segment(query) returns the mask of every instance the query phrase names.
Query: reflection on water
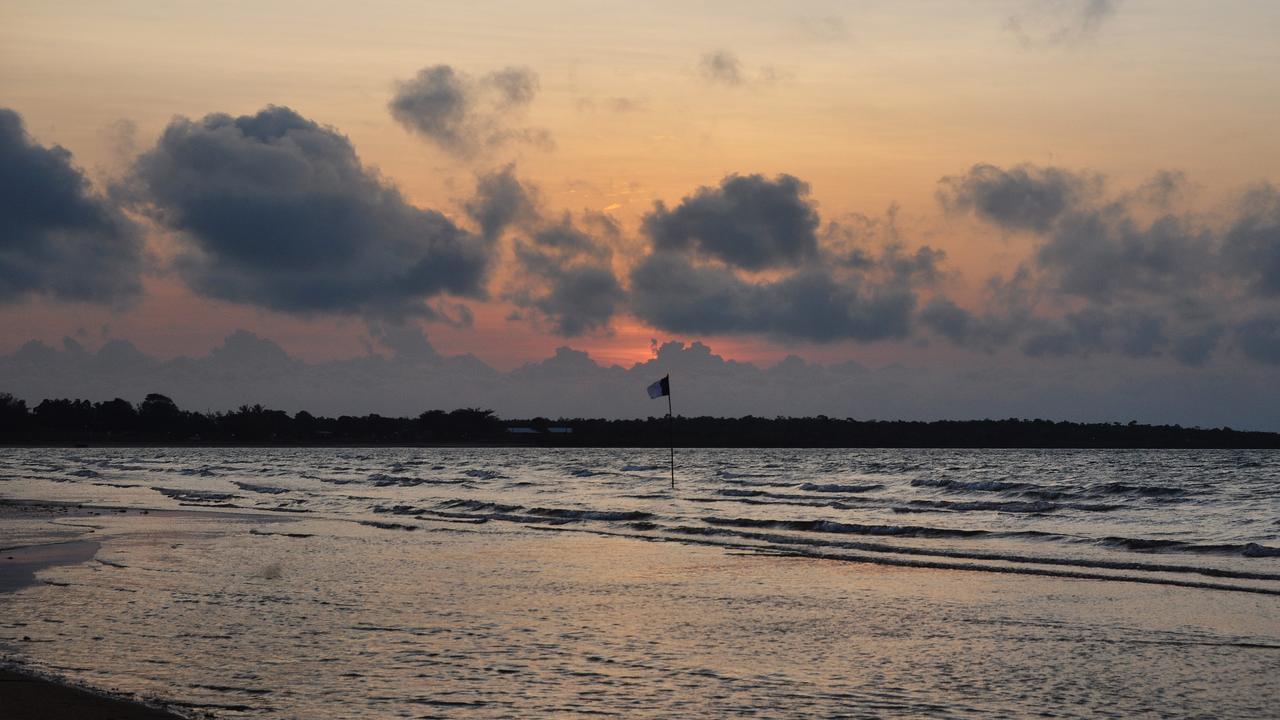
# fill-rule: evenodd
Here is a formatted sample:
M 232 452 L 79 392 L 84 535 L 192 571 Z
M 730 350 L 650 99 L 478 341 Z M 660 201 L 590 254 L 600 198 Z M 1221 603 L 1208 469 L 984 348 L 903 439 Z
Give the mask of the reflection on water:
M 1276 483 L 1280 454 L 1243 452 L 689 451 L 681 453 L 677 490 L 668 490 L 659 452 L 633 450 L 9 450 L 0 461 L 0 494 L 153 510 L 0 523 L 0 546 L 45 532 L 86 533 L 104 543 L 93 562 L 48 568 L 41 584 L 1 597 L 0 635 L 8 652 L 94 685 L 175 699 L 220 717 L 645 716 L 1026 715 L 1127 717 L 1144 713 L 1262 716 L 1280 697 L 1280 510 Z

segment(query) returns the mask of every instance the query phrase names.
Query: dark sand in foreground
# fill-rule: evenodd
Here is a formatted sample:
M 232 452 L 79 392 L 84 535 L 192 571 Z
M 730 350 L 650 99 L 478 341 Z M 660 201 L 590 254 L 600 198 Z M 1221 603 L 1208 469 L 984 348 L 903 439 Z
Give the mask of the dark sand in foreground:
M 0 707 L 6 720 L 179 720 L 179 716 L 131 702 L 109 698 L 80 689 L 57 684 L 43 679 L 9 670 L 0 670 Z

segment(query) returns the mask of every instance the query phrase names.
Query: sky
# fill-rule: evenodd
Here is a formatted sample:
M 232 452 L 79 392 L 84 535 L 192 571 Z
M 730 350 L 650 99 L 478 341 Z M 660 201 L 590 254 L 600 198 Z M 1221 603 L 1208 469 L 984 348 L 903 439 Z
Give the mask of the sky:
M 505 414 L 640 416 L 653 413 L 642 387 L 668 372 L 688 414 L 813 414 L 892 419 L 1004 417 L 1158 422 L 1280 430 L 1280 90 L 1280 6 L 1274 3 L 1107 0 L 732 3 L 76 2 L 0 2 L 0 389 L 32 401 L 63 394 L 100 399 L 158 391 L 207 410 L 263 401 L 284 409 L 407 414 L 428 408 L 483 405 Z

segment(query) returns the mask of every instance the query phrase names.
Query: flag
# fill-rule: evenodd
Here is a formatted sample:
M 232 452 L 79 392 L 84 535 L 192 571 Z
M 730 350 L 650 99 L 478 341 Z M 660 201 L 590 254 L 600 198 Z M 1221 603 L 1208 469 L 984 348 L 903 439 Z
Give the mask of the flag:
M 665 396 L 670 396 L 670 392 L 669 375 L 668 375 L 648 386 L 647 391 L 650 398 L 653 399 Z

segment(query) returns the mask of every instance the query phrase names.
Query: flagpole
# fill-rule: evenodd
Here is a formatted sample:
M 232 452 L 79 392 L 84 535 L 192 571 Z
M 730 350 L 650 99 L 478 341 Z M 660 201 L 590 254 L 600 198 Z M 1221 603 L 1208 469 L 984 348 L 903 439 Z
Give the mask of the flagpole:
M 674 464 L 674 417 L 672 407 L 671 395 L 668 375 L 668 392 L 667 394 L 669 406 L 669 436 L 670 450 L 671 488 L 675 489 Z

